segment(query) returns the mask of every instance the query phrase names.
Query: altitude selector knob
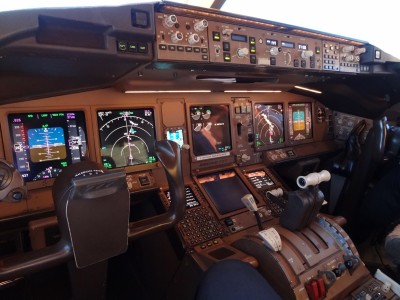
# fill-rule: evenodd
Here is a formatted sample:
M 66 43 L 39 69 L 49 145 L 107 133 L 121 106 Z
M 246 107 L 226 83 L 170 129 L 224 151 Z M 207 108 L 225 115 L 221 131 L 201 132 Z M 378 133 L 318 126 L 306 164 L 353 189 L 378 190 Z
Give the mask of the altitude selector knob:
M 171 39 L 172 43 L 177 43 L 182 40 L 183 40 L 183 34 L 181 32 L 177 31 L 171 34 Z
M 279 48 L 277 47 L 272 47 L 270 50 L 270 54 L 273 56 L 277 56 L 279 53 Z
M 192 45 L 198 43 L 200 40 L 200 38 L 198 34 L 194 33 L 195 34 L 190 34 L 188 38 L 189 45 L 190 44 Z
M 237 52 L 238 57 L 242 57 L 240 58 L 247 56 L 249 53 L 249 49 L 247 48 L 239 48 L 238 47 Z
M 303 52 L 302 50 L 301 56 L 303 59 L 307 59 L 313 56 L 314 54 L 315 53 L 311 50 L 304 50 Z

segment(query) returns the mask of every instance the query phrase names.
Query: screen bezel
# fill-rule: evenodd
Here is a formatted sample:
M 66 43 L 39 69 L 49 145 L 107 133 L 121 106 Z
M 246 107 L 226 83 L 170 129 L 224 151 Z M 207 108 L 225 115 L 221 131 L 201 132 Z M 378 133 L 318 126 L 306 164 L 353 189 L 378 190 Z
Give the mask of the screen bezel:
M 191 159 L 192 163 L 198 163 L 207 162 L 208 165 L 212 161 L 218 163 L 224 164 L 234 160 L 233 154 L 235 151 L 235 143 L 234 136 L 232 133 L 232 127 L 233 129 L 232 123 L 233 115 L 232 104 L 225 102 L 206 102 L 206 104 L 203 102 L 190 102 L 186 104 L 187 125 L 189 141 L 191 146 L 190 151 Z M 229 132 L 231 144 L 231 150 L 224 152 L 219 152 L 222 154 L 217 154 L 213 157 L 205 158 L 203 157 L 207 155 L 195 155 L 193 147 L 193 142 L 191 116 L 190 111 L 191 107 L 202 106 L 218 106 L 222 105 L 228 107 L 229 116 L 228 114 Z
M 287 143 L 287 127 L 288 125 L 286 121 L 286 106 L 284 101 L 274 101 L 270 102 L 260 101 L 255 101 L 252 105 L 253 128 L 254 136 L 254 147 L 255 151 L 263 151 L 280 148 L 285 147 Z M 257 146 L 256 143 L 256 137 L 255 139 L 256 131 L 256 121 L 255 123 L 256 114 L 255 107 L 257 104 L 266 105 L 281 105 L 282 107 L 282 118 L 283 132 L 283 136 L 284 140 L 283 143 L 270 144 L 266 144 L 261 146 Z
M 286 144 L 289 145 L 295 145 L 313 142 L 314 141 L 315 133 L 315 129 L 316 123 L 314 119 L 315 111 L 314 113 L 315 101 L 311 100 L 312 99 L 308 99 L 306 100 L 293 102 L 295 101 L 289 101 L 286 105 L 285 109 L 286 113 L 285 119 L 286 125 Z M 311 108 L 310 110 L 311 114 L 311 124 L 312 128 L 311 129 L 312 137 L 301 140 L 290 140 L 290 136 L 289 117 L 289 105 L 296 104 L 306 104 L 306 103 L 310 104 Z
M 40 113 L 66 112 L 71 111 L 81 111 L 84 115 L 84 120 L 86 127 L 86 135 L 87 148 L 86 155 L 87 159 L 93 159 L 95 156 L 93 151 L 94 147 L 92 136 L 93 136 L 92 126 L 90 126 L 92 121 L 90 109 L 86 107 L 43 107 L 39 109 L 35 107 L 14 109 L 12 108 L 0 112 L 0 118 L 7 121 L 2 124 L 1 129 L 3 137 L 5 158 L 8 162 L 12 162 L 13 165 L 16 165 L 14 161 L 13 150 L 12 138 L 10 132 L 10 127 L 8 121 L 8 115 L 13 114 Z M 28 190 L 39 189 L 39 188 L 50 187 L 53 185 L 55 178 L 50 178 L 41 180 L 27 182 L 25 183 Z
M 136 105 L 100 106 L 93 106 L 91 109 L 93 117 L 93 127 L 95 132 L 94 136 L 96 159 L 97 163 L 98 162 L 102 165 L 101 147 L 100 138 L 99 126 L 97 118 L 97 112 L 107 110 L 124 110 L 147 109 L 152 109 L 154 114 L 155 139 L 158 140 L 159 132 L 159 112 L 158 108 L 154 105 L 146 105 Z M 157 161 L 153 163 L 144 164 L 140 164 L 131 166 L 117 167 L 109 170 L 113 170 L 124 169 L 128 173 L 153 169 L 159 166 L 157 157 Z

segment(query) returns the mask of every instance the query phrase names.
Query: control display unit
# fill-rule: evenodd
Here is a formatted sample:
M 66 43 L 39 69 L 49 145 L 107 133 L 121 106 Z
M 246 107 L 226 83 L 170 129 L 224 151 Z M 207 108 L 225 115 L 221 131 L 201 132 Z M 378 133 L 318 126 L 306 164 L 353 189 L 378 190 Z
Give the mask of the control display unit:
M 310 139 L 313 137 L 312 128 L 312 105 L 310 101 L 305 103 L 288 103 L 288 117 L 289 137 L 290 141 L 295 141 L 293 142 L 300 141 Z
M 97 110 L 97 121 L 99 134 L 102 164 L 107 168 L 123 167 L 143 164 L 147 164 L 156 162 L 156 157 L 154 143 L 156 139 L 155 128 L 155 123 L 154 112 L 152 108 L 140 108 L 136 109 L 116 110 Z
M 228 214 L 245 207 L 241 200 L 242 197 L 247 194 L 250 194 L 250 192 L 246 186 L 237 175 L 234 171 L 224 171 L 197 177 L 199 182 L 206 191 L 217 210 L 221 215 Z
M 229 156 L 232 149 L 232 144 L 230 132 L 229 105 L 208 105 L 206 106 L 190 106 L 190 118 L 192 141 L 192 150 L 196 160 L 202 160 L 226 156 Z
M 85 116 L 83 111 L 60 111 L 56 112 L 50 112 L 14 113 L 8 115 L 8 120 L 10 131 L 14 164 L 26 182 L 55 178 L 61 173 L 64 168 L 73 163 L 81 161 L 86 154 L 87 147 L 86 138 Z
M 264 150 L 269 149 L 271 145 L 277 145 L 285 143 L 284 121 L 283 104 L 280 103 L 276 104 L 266 104 L 258 103 L 254 105 L 254 115 L 255 137 L 255 145 L 257 150 Z

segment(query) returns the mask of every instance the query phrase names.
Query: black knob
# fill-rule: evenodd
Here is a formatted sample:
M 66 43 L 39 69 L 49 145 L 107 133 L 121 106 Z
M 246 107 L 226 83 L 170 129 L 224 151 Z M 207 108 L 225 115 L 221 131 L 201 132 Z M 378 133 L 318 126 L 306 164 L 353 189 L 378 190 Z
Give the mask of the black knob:
M 354 263 L 353 260 L 349 259 L 351 260 L 346 260 L 344 263 L 347 269 L 352 269 L 354 267 Z
M 342 270 L 340 268 L 336 268 L 332 270 L 334 273 L 336 277 L 340 277 L 342 274 Z
M 21 201 L 22 197 L 23 197 L 22 193 L 18 191 L 19 192 L 14 192 L 12 193 L 12 197 L 15 202 Z

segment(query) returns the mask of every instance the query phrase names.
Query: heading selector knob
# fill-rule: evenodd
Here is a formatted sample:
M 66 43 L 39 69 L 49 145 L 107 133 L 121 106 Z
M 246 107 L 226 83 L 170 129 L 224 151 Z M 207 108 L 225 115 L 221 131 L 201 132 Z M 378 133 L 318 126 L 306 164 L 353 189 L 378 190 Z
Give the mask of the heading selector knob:
M 194 33 L 195 34 L 190 34 L 188 38 L 189 45 L 190 43 L 191 45 L 194 44 L 198 43 L 200 40 L 200 38 L 198 34 Z
M 176 15 L 170 15 L 166 17 L 163 20 L 163 24 L 164 26 L 169 28 L 173 26 L 177 23 L 178 23 L 178 19 L 177 19 Z
M 248 55 L 249 53 L 249 49 L 247 48 L 239 48 L 238 47 L 237 52 L 238 57 L 244 57 Z
M 200 21 L 199 21 L 194 24 L 194 29 L 196 32 L 200 32 L 204 30 L 208 27 L 208 21 L 204 19 Z
M 346 62 L 356 62 L 360 61 L 360 57 L 359 56 L 351 55 L 347 55 L 343 57 L 343 60 Z
M 279 54 L 279 48 L 277 47 L 272 47 L 270 50 L 270 54 L 273 56 L 275 56 Z
M 173 43 L 177 43 L 182 40 L 183 40 L 183 34 L 181 32 L 177 31 L 171 34 L 171 40 Z
M 362 54 L 366 52 L 366 48 L 358 48 L 354 50 L 354 54 L 357 55 L 358 55 Z
M 311 50 L 303 50 L 301 54 L 301 56 L 304 60 L 305 59 L 312 57 L 314 54 L 315 53 Z

